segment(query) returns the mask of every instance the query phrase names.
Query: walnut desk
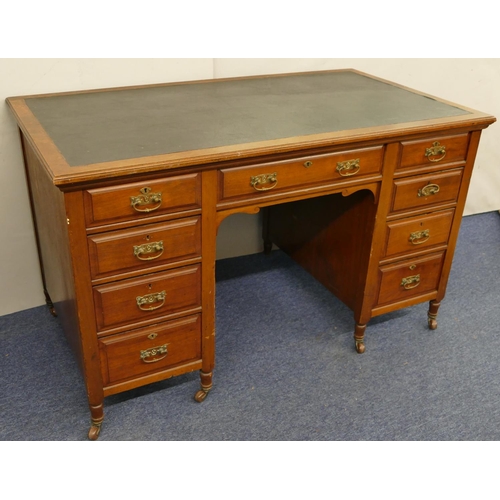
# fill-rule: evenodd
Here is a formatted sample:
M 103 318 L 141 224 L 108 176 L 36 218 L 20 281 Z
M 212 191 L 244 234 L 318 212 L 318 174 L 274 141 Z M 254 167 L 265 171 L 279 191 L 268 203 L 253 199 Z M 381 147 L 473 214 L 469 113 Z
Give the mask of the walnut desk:
M 437 312 L 445 291 L 481 131 L 495 121 L 494 117 L 351 70 L 320 72 L 157 85 L 11 98 L 7 100 L 20 128 L 46 297 L 51 310 L 58 315 L 77 357 L 85 380 L 91 415 L 90 439 L 97 439 L 104 416 L 104 397 L 194 370 L 201 371 L 201 388 L 194 397 L 201 402 L 211 388 L 215 356 L 215 270 L 217 228 L 224 218 L 237 212 L 254 213 L 264 209 L 264 251 L 276 244 L 318 279 L 353 311 L 355 349 L 363 353 L 365 328 L 371 317 L 429 300 L 428 326 L 435 329 Z

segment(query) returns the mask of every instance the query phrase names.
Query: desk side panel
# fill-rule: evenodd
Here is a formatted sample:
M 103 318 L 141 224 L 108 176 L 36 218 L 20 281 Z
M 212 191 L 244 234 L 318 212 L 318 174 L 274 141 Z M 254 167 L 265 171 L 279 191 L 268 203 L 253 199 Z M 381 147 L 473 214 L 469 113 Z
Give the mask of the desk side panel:
M 58 188 L 53 185 L 46 171 L 41 164 L 30 145 L 22 136 L 23 147 L 27 177 L 39 255 L 42 277 L 45 289 L 49 294 L 62 325 L 66 336 L 82 369 L 82 350 L 79 331 L 71 257 L 68 234 L 64 195 Z

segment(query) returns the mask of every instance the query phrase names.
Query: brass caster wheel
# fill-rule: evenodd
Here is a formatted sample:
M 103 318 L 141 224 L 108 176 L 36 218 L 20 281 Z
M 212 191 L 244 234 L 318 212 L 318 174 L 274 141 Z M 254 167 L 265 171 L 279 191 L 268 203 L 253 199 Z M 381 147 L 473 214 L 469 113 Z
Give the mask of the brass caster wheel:
M 49 307 L 49 310 L 52 316 L 57 317 L 57 315 L 56 311 L 54 307 Z
M 355 346 L 357 353 L 361 354 L 365 352 L 365 346 L 364 341 L 355 341 Z
M 434 330 L 437 328 L 437 316 L 440 303 L 435 301 L 431 300 L 429 304 L 429 309 L 427 314 L 428 320 L 428 325 L 429 329 Z
M 93 424 L 90 429 L 88 435 L 88 439 L 91 440 L 97 440 L 97 439 L 99 436 L 101 428 L 101 424 Z
M 200 390 L 194 396 L 195 401 L 199 402 L 199 403 L 203 402 L 206 398 L 208 394 L 208 391 Z

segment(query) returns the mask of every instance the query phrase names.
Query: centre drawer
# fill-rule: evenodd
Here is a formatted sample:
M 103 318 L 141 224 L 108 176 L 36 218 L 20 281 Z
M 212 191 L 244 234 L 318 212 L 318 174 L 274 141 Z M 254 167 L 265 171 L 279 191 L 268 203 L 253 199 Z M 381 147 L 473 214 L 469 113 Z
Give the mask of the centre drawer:
M 368 148 L 358 149 L 329 154 L 309 156 L 291 161 L 272 162 L 251 166 L 223 169 L 219 170 L 219 201 L 242 198 L 254 197 L 268 193 L 272 190 L 272 194 L 285 190 L 307 188 L 317 184 L 339 181 L 347 181 L 366 176 L 380 173 L 382 165 L 384 148 L 380 146 Z
M 137 270 L 145 270 L 182 259 L 197 257 L 201 256 L 201 246 L 200 217 L 193 217 L 165 223 L 147 225 L 132 229 L 120 230 L 88 237 L 91 274 L 93 279 L 97 279 L 115 274 Z
M 94 299 L 96 307 L 96 319 L 98 332 L 119 328 L 129 328 L 134 324 L 146 324 L 178 313 L 198 309 L 201 305 L 201 286 L 200 281 L 201 265 L 194 265 L 180 268 L 137 278 L 120 281 L 94 287 Z
M 200 315 L 194 315 L 126 333 L 104 337 L 99 340 L 99 346 L 103 379 L 105 385 L 116 383 L 157 372 L 173 368 L 178 365 L 201 359 L 201 320 Z

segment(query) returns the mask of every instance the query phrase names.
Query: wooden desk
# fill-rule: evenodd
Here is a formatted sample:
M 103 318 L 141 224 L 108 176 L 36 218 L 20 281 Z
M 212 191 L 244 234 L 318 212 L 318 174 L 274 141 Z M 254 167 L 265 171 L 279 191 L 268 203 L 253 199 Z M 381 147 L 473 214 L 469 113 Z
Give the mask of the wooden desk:
M 265 211 L 264 238 L 266 252 L 275 242 L 353 310 L 355 348 L 359 354 L 365 351 L 364 332 L 371 317 L 429 300 L 428 326 L 435 329 L 437 312 L 445 291 L 481 131 L 496 118 L 350 70 L 147 86 L 7 99 L 20 127 L 47 302 L 56 311 L 80 363 L 87 390 L 91 414 L 90 439 L 97 439 L 102 424 L 104 397 L 190 371 L 201 370 L 201 389 L 194 398 L 201 402 L 211 388 L 215 356 L 215 248 L 217 228 L 223 219 L 234 213 Z

